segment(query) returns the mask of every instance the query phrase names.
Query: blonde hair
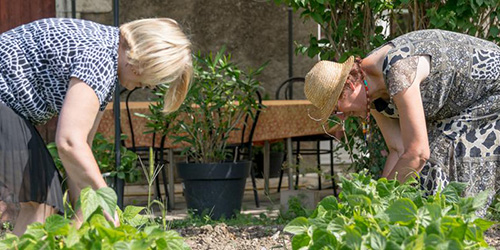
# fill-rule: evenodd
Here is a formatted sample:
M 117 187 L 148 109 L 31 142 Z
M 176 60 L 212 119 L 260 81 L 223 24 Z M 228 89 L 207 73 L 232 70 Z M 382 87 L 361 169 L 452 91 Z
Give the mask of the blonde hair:
M 143 78 L 141 82 L 150 85 L 157 85 L 163 83 L 169 83 L 169 88 L 165 96 L 164 108 L 163 112 L 171 112 L 177 110 L 184 100 L 188 91 L 192 76 L 193 69 L 192 66 L 191 42 L 182 31 L 175 20 L 168 18 L 153 18 L 151 19 L 142 19 L 126 23 L 120 26 L 120 32 L 125 41 L 126 52 L 128 63 L 135 67 L 137 71 Z

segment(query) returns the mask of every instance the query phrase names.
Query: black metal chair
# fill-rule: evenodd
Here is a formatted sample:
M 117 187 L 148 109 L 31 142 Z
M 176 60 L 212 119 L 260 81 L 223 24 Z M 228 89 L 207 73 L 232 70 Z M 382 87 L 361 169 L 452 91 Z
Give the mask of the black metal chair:
M 252 161 L 252 147 L 253 137 L 260 113 L 263 106 L 262 101 L 262 96 L 260 92 L 256 90 L 256 94 L 260 109 L 259 107 L 254 114 L 254 118 L 252 122 L 250 127 L 248 123 L 251 117 L 247 114 L 245 117 L 243 126 L 241 132 L 241 140 L 239 144 L 230 145 L 229 148 L 233 150 L 233 153 L 237 159 L 243 160 L 247 160 Z M 250 175 L 251 175 L 254 196 L 256 207 L 260 207 L 260 205 L 256 183 L 256 176 L 254 168 L 252 166 Z M 246 138 L 246 131 L 248 127 L 251 130 Z
M 130 134 L 131 143 L 132 145 L 128 147 L 124 145 L 127 149 L 132 151 L 138 155 L 143 163 L 149 161 L 149 147 L 153 148 L 154 155 L 156 164 L 164 167 L 161 168 L 161 175 L 163 182 L 165 193 L 167 208 L 168 211 L 171 211 L 169 200 L 168 184 L 167 177 L 165 171 L 166 166 L 169 162 L 165 160 L 165 151 L 169 149 L 164 147 L 166 138 L 166 135 L 161 136 L 160 141 L 160 147 L 156 146 L 156 133 L 152 133 L 152 139 L 151 146 L 137 146 L 136 141 L 133 123 L 132 120 L 132 115 L 130 109 L 130 98 L 134 92 L 141 88 L 135 88 L 127 93 L 125 100 L 126 109 Z M 156 196 L 155 198 L 163 202 L 163 199 L 161 195 L 161 191 L 159 177 L 157 176 L 155 180 Z M 122 94 L 128 91 L 125 89 L 121 91 L 121 95 Z M 167 123 L 163 125 L 168 128 L 169 124 Z M 121 144 L 125 144 L 124 140 Z M 143 156 L 144 158 L 140 157 Z
M 293 137 L 291 142 L 296 144 L 294 153 L 297 166 L 300 162 L 300 155 L 316 155 L 317 167 L 319 172 L 318 177 L 318 189 L 322 190 L 321 173 L 321 167 L 320 156 L 323 154 L 329 154 L 330 158 L 330 167 L 332 186 L 334 195 L 337 196 L 336 185 L 334 175 L 334 152 L 333 143 L 334 139 L 326 134 L 316 135 Z M 290 77 L 280 84 L 276 92 L 275 99 L 284 99 L 288 100 L 293 99 L 293 91 L 294 87 L 300 87 L 302 90 L 305 79 L 304 77 Z M 301 148 L 301 142 L 311 142 L 316 143 L 316 148 L 312 149 L 307 149 Z M 319 144 L 323 141 L 328 141 L 331 149 L 321 149 Z M 299 186 L 298 185 L 300 172 L 298 166 L 296 172 L 295 187 Z M 284 170 L 280 170 L 280 177 L 278 187 L 278 193 L 280 191 Z

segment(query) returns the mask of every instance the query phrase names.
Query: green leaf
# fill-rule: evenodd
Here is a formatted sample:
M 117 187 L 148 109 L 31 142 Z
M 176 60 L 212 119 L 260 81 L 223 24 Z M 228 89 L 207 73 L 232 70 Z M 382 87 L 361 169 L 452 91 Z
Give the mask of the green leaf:
M 441 208 L 438 204 L 428 203 L 429 204 L 425 204 L 425 208 L 427 209 L 432 220 L 436 220 L 441 218 L 442 216 L 442 212 Z
M 295 235 L 305 233 L 307 233 L 307 231 L 310 225 L 306 217 L 298 217 L 293 220 L 285 226 L 284 231 Z
M 434 221 L 427 226 L 426 229 L 426 234 L 429 235 L 435 235 L 442 236 L 443 234 L 440 227 L 440 220 L 436 221 Z
M 465 249 L 464 248 L 460 242 L 454 239 L 451 239 L 436 246 L 436 249 L 441 249 L 446 250 L 450 249 L 457 250 Z
M 137 216 L 137 215 L 146 208 L 142 207 L 141 207 L 130 205 L 126 207 L 122 215 L 123 219 L 130 220 Z
M 81 209 L 83 216 L 83 221 L 87 221 L 92 214 L 98 209 L 99 205 L 99 201 L 96 192 L 90 187 L 86 187 L 81 191 L 80 198 Z
M 122 240 L 126 240 L 126 235 L 125 233 L 115 229 L 102 226 L 103 225 L 97 225 L 96 228 L 99 233 L 99 237 L 100 236 L 102 240 L 108 241 L 109 243 L 113 244 L 118 241 Z
M 386 245 L 386 246 L 385 250 L 401 250 L 404 249 L 400 246 L 402 245 L 397 244 L 397 243 L 392 241 L 388 241 Z
M 324 198 L 323 198 L 319 204 L 318 205 L 318 206 L 322 206 L 325 210 L 331 211 L 335 211 L 338 210 L 338 202 L 336 197 L 332 196 L 328 196 Z
M 409 228 L 402 226 L 395 225 L 391 225 L 389 226 L 390 230 L 388 238 L 389 239 L 399 244 L 403 243 L 405 239 L 409 237 L 411 232 Z
M 70 248 L 74 249 L 73 246 L 75 246 L 80 240 L 80 236 L 78 232 L 78 228 L 77 230 L 76 227 L 71 226 L 73 227 L 69 227 L 69 228 L 65 242 L 67 247 Z M 85 231 L 85 228 L 82 228 L 82 232 Z
M 465 183 L 454 182 L 450 182 L 444 189 L 442 192 L 442 195 L 445 195 L 446 199 L 447 202 L 451 203 L 458 202 L 462 193 L 465 189 L 467 186 L 467 184 Z
M 44 231 L 44 226 L 42 223 L 36 222 L 27 226 L 27 230 L 25 232 L 23 236 L 21 236 L 21 240 L 24 236 L 30 236 L 34 238 L 35 239 L 39 239 L 45 236 L 46 234 L 45 229 Z
M 492 191 L 490 190 L 485 190 L 474 196 L 473 209 L 476 210 L 480 208 L 485 207 L 487 201 L 489 196 Z
M 158 242 L 163 240 L 164 242 L 159 243 L 161 244 L 165 244 L 166 248 L 158 248 L 161 249 L 171 249 L 175 250 L 180 249 L 190 249 L 184 241 L 183 238 L 175 231 L 172 230 L 165 232 L 165 236 L 156 241 L 156 242 L 158 246 Z
M 345 235 L 344 237 L 346 246 L 347 246 L 351 249 L 360 249 L 362 240 L 361 234 L 350 226 L 345 226 Z
M 50 216 L 46 219 L 44 227 L 47 232 L 50 233 L 54 233 L 56 232 L 70 223 L 70 220 L 67 219 L 61 216 L 61 215 L 56 214 Z
M 408 249 L 424 249 L 425 244 L 424 241 L 424 234 L 419 234 L 415 239 L 411 241 L 407 244 L 406 244 L 405 248 Z
M 397 200 L 387 208 L 386 213 L 389 217 L 391 223 L 395 223 L 397 222 L 402 224 L 407 225 L 413 222 L 416 218 L 417 213 L 417 209 L 416 205 L 409 199 L 407 198 L 403 198 Z
M 465 237 L 467 230 L 467 225 L 463 222 L 462 218 L 453 217 L 445 216 L 442 220 L 441 229 L 445 232 L 444 228 L 446 228 L 448 232 L 444 234 L 449 238 L 453 238 L 461 242 L 465 239 Z
M 104 211 L 108 212 L 111 217 L 115 214 L 117 203 L 117 196 L 115 192 L 112 188 L 106 187 L 105 187 L 103 188 L 98 189 L 96 193 L 98 198 L 99 204 L 103 209 Z
M 369 237 L 370 247 L 373 249 L 385 249 L 386 247 L 386 238 L 376 231 L 372 231 L 369 233 Z
M 363 207 L 367 207 L 371 206 L 371 201 L 367 196 L 363 195 L 347 195 L 346 199 L 348 203 L 351 207 L 358 207 L 356 206 Z
M 429 248 L 433 248 L 444 242 L 443 237 L 442 239 L 439 235 L 433 234 L 429 235 L 426 236 L 424 242 L 426 247 Z
M 1 240 L 0 241 L 0 249 L 14 249 L 14 244 L 19 241 L 19 238 L 15 235 L 10 233 L 6 233 L 3 239 Z
M 312 239 L 313 243 L 310 249 L 334 249 L 336 248 L 334 247 L 338 245 L 337 239 L 332 234 L 327 231 L 323 229 L 314 229 L 313 232 Z
M 478 218 L 474 220 L 473 224 L 477 226 L 483 231 L 484 231 L 488 230 L 491 226 L 495 224 L 495 222 L 485 220 L 481 218 Z
M 494 26 L 490 27 L 490 28 L 489 32 L 491 36 L 492 37 L 498 37 L 499 32 L 500 34 L 500 30 L 497 26 Z M 500 16 L 500 12 L 499 10 L 499 14 Z
M 311 238 L 306 234 L 301 234 L 293 236 L 292 241 L 292 249 L 300 249 L 303 247 L 307 247 L 311 241 Z

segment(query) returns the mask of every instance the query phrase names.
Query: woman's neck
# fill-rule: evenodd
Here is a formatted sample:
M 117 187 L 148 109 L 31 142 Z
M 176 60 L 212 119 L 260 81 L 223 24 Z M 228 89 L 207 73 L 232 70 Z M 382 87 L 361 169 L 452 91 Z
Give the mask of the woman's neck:
M 391 47 L 390 45 L 386 45 L 362 60 L 360 66 L 364 74 L 365 79 L 368 83 L 369 94 L 372 101 L 379 98 L 388 99 L 389 95 L 386 87 L 383 75 L 382 68 L 383 62 L 387 53 Z

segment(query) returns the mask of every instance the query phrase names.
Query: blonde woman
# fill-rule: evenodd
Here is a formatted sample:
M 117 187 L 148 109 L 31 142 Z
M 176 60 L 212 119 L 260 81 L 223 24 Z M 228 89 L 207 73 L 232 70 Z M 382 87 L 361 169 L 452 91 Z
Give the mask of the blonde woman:
M 390 152 L 381 176 L 402 181 L 412 175 L 419 174 L 422 187 L 430 193 L 435 192 L 452 181 L 457 181 L 467 183 L 466 195 L 474 195 L 486 189 L 500 192 L 500 47 L 491 42 L 463 34 L 440 30 L 422 30 L 409 33 L 396 38 L 372 52 L 364 59 L 351 57 L 343 64 L 325 61 L 320 62 L 307 74 L 305 82 L 305 95 L 318 108 L 312 116 L 324 123 L 333 112 L 342 118 L 349 116 L 357 116 L 369 119 L 371 113 L 380 128 Z M 494 191 L 489 197 L 489 202 L 493 197 Z
M 59 154 L 68 176 L 68 187 L 72 202 L 76 201 L 81 189 L 90 186 L 95 189 L 106 186 L 92 153 L 91 147 L 94 135 L 106 105 L 111 101 L 117 81 L 125 88 L 152 87 L 161 83 L 169 83 L 170 87 L 165 100 L 165 112 L 175 111 L 184 100 L 191 78 L 192 70 L 190 42 L 174 20 L 165 18 L 139 20 L 124 24 L 119 28 L 107 26 L 84 20 L 52 18 L 40 20 L 0 33 L 0 199 L 7 208 L 18 211 L 14 231 L 17 235 L 21 235 L 29 224 L 36 221 L 43 222 L 47 215 L 56 212 L 62 212 L 63 204 L 59 176 L 45 144 L 34 126 L 45 122 L 55 115 L 59 115 L 56 138 Z M 107 215 L 109 220 L 117 224 L 116 216 Z

